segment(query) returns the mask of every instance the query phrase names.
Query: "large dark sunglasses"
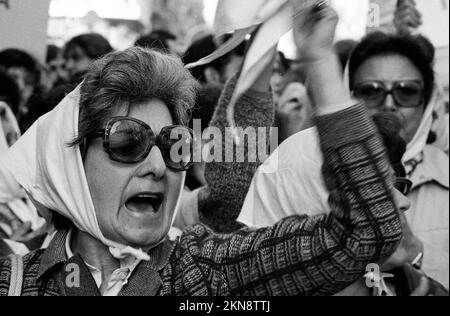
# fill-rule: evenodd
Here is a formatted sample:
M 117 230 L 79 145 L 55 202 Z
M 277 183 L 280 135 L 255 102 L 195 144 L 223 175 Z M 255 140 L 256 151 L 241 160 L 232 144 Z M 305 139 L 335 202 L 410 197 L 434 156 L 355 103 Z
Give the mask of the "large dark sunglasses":
M 401 108 L 416 108 L 423 104 L 425 98 L 424 95 L 424 84 L 418 81 L 403 81 L 395 82 L 391 90 L 389 90 L 382 82 L 372 81 L 370 82 L 364 82 L 356 85 L 353 90 L 353 95 L 357 98 L 363 100 L 368 108 L 374 109 L 382 107 L 385 102 L 387 97 L 391 94 L 397 106 Z
M 413 182 L 410 180 L 406 178 L 401 177 L 397 177 L 396 179 L 395 186 L 396 189 L 405 196 L 408 196 L 410 193 L 413 186 Z
M 105 152 L 109 154 L 110 159 L 117 162 L 128 164 L 134 164 L 139 163 L 145 160 L 154 146 L 157 146 L 161 152 L 167 167 L 172 170 L 177 171 L 186 171 L 193 165 L 193 154 L 194 134 L 192 130 L 184 126 L 169 126 L 162 129 L 159 135 L 156 135 L 150 127 L 145 123 L 139 120 L 128 117 L 115 117 L 110 120 L 105 129 L 96 134 L 97 137 L 103 137 L 103 144 Z

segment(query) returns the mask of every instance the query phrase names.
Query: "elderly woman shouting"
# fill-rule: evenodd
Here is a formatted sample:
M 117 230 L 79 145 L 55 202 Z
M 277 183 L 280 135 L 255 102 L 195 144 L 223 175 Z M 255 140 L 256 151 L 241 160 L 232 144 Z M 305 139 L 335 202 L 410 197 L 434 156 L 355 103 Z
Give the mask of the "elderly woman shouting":
M 181 142 L 187 144 L 192 141 L 189 130 L 183 127 L 188 107 L 192 105 L 195 83 L 177 58 L 138 48 L 108 55 L 91 67 L 82 85 L 70 95 L 49 115 L 40 119 L 28 133 L 10 150 L 9 155 L 2 163 L 17 179 L 40 208 L 55 211 L 71 221 L 71 229 L 60 227 L 49 247 L 30 254 L 22 259 L 14 257 L 0 261 L 0 295 L 8 295 L 214 295 L 328 295 L 337 293 L 364 275 L 368 264 L 385 260 L 395 251 L 402 236 L 399 212 L 407 203 L 393 187 L 393 176 L 380 136 L 362 105 L 355 105 L 344 87 L 332 47 L 337 16 L 331 8 L 312 9 L 296 19 L 297 45 L 308 62 L 310 80 L 318 114 L 316 118 L 325 159 L 325 172 L 332 195 L 330 216 L 287 218 L 270 228 L 258 230 L 243 229 L 231 235 L 220 235 L 203 225 L 197 225 L 172 242 L 168 237 L 189 164 L 188 155 L 174 155 L 181 150 L 172 148 Z M 248 113 L 260 107 L 271 108 L 269 88 L 271 68 L 240 100 L 236 109 Z M 225 89 L 217 111 L 216 125 L 223 130 L 226 125 L 225 110 L 234 86 L 232 80 Z

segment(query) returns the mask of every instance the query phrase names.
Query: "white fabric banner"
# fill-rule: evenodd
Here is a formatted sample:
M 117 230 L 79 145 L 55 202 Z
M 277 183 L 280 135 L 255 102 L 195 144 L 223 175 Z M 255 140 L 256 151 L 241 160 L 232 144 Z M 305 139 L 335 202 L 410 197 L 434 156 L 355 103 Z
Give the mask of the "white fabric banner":
M 256 79 L 270 62 L 274 53 L 274 49 L 280 39 L 292 29 L 292 19 L 294 12 L 298 13 L 304 8 L 320 0 L 271 0 L 254 0 L 250 1 L 234 0 L 221 0 L 218 5 L 215 24 L 215 29 L 216 37 L 232 31 L 237 31 L 234 36 L 214 53 L 195 64 L 187 65 L 188 68 L 208 63 L 217 58 L 229 52 L 245 40 L 245 35 L 254 32 L 259 25 L 259 31 L 252 40 L 252 44 L 246 56 L 245 60 L 239 80 L 228 110 L 228 119 L 231 127 L 235 127 L 234 118 L 234 105 L 239 97 L 248 89 L 252 86 Z M 240 141 L 236 136 L 236 142 Z

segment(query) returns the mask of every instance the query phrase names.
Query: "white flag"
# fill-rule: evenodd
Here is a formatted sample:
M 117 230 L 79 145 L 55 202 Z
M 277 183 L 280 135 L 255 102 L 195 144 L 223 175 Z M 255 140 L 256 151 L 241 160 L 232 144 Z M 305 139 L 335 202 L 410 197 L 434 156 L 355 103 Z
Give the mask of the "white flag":
M 233 37 L 212 54 L 193 64 L 187 65 L 188 69 L 194 67 L 207 64 L 220 57 L 228 53 L 241 44 L 245 39 L 247 35 L 253 33 L 257 28 L 258 30 L 246 55 L 240 78 L 238 82 L 228 110 L 228 119 L 231 127 L 235 128 L 234 115 L 234 106 L 237 100 L 250 88 L 261 73 L 272 61 L 278 41 L 292 29 L 293 16 L 305 8 L 321 0 L 250 0 L 246 1 L 238 0 L 220 0 L 217 9 L 215 24 L 215 32 L 217 37 L 230 32 L 235 31 Z M 239 143 L 239 138 L 235 140 Z

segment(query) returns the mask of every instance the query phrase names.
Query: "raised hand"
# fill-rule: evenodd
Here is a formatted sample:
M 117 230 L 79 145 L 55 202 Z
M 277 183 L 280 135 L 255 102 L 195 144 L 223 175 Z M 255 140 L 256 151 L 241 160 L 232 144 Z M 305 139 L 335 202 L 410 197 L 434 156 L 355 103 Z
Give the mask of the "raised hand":
M 304 2 L 302 1 L 291 0 L 295 11 L 297 13 L 294 18 L 294 39 L 302 60 L 307 61 L 314 61 L 321 60 L 328 57 L 333 54 L 333 47 L 337 24 L 338 24 L 338 16 L 335 10 L 326 3 L 329 1 L 319 1 L 303 9 Z
M 295 10 L 298 14 L 295 15 L 293 23 L 295 42 L 299 51 L 301 60 L 305 63 L 305 67 L 307 72 L 308 86 L 312 100 L 316 113 L 320 115 L 329 114 L 345 109 L 355 104 L 350 95 L 349 89 L 344 83 L 339 61 L 334 50 L 333 46 L 338 20 L 338 16 L 335 10 L 328 5 L 327 1 L 314 2 L 314 4 L 305 7 L 305 1 L 295 0 L 291 0 Z

